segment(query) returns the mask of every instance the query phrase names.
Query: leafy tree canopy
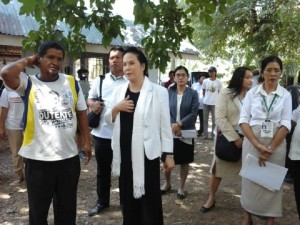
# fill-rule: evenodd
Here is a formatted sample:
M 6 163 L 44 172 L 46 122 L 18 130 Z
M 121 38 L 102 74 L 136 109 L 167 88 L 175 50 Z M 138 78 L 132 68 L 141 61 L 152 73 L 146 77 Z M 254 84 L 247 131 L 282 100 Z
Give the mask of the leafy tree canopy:
M 299 53 L 300 43 L 300 22 L 300 5 L 298 0 L 235 0 L 233 4 L 229 6 L 223 14 L 216 12 L 212 14 L 212 22 L 211 27 L 204 23 L 200 23 L 194 19 L 193 26 L 195 30 L 194 35 L 194 42 L 206 58 L 211 60 L 220 57 L 230 60 L 236 65 L 244 65 L 257 67 L 256 63 L 263 57 L 269 54 L 275 54 L 279 56 L 284 60 L 286 64 L 293 65 L 285 68 L 295 68 L 300 61 Z
M 112 14 L 112 5 L 116 0 L 91 0 L 87 1 L 81 0 L 17 0 L 24 5 L 21 6 L 20 14 L 31 15 L 39 22 L 40 26 L 38 31 L 30 31 L 28 38 L 25 39 L 23 44 L 25 49 L 30 49 L 35 50 L 43 40 L 59 40 L 64 46 L 69 56 L 76 58 L 85 49 L 86 43 L 86 38 L 79 31 L 84 27 L 89 29 L 93 23 L 103 36 L 102 41 L 103 46 L 108 46 L 115 37 L 119 36 L 123 38 L 121 31 L 125 26 L 122 16 Z M 194 30 L 191 24 L 191 17 L 196 17 L 208 24 L 212 24 L 212 19 L 211 15 L 216 11 L 224 14 L 227 5 L 233 2 L 233 0 L 185 0 L 187 8 L 181 7 L 177 0 L 161 0 L 156 4 L 149 0 L 133 0 L 134 4 L 134 8 L 135 24 L 142 24 L 145 30 L 149 34 L 143 38 L 142 44 L 150 60 L 150 65 L 164 71 L 170 58 L 167 51 L 171 51 L 177 57 L 180 47 L 180 42 L 185 39 L 192 40 Z M 63 31 L 56 29 L 56 24 L 60 21 L 64 22 L 70 26 L 67 37 L 63 37 Z M 6 4 L 11 0 L 1 0 Z M 85 2 L 89 2 L 87 6 Z

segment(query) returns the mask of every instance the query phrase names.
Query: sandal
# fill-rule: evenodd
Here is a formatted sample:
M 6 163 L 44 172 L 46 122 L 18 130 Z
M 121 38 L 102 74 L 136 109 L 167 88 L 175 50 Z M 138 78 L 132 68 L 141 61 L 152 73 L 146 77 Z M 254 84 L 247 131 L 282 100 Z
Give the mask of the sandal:
M 177 193 L 177 197 L 178 199 L 182 199 L 186 198 L 186 195 L 184 193 L 180 194 L 182 193 Z

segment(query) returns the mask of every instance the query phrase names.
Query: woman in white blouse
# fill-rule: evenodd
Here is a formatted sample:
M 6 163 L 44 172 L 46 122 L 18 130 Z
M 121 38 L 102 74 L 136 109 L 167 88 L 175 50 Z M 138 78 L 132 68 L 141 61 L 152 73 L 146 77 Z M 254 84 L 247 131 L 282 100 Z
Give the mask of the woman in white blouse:
M 283 68 L 281 59 L 276 56 L 268 56 L 261 61 L 261 73 L 265 81 L 261 84 L 252 89 L 247 93 L 241 113 L 239 123 L 245 136 L 243 144 L 243 150 L 242 159 L 243 164 L 248 153 L 258 158 L 258 163 L 263 167 L 266 161 L 274 163 L 279 165 L 284 166 L 286 153 L 286 145 L 285 138 L 291 127 L 292 102 L 290 93 L 281 86 L 278 82 L 282 73 Z M 247 179 L 242 178 L 241 205 L 245 210 L 245 214 L 241 225 L 248 225 L 252 224 L 251 214 L 266 217 L 266 225 L 273 225 L 275 217 L 282 217 L 282 188 L 278 191 L 271 191 Z
M 296 127 L 295 128 L 292 136 L 290 149 L 289 156 L 290 160 L 291 158 L 291 172 L 293 180 L 294 189 L 295 197 L 297 208 L 299 219 L 300 217 L 300 178 L 299 174 L 300 168 L 300 148 L 299 150 L 300 142 L 300 106 L 299 106 L 293 111 L 292 118 L 292 125 Z

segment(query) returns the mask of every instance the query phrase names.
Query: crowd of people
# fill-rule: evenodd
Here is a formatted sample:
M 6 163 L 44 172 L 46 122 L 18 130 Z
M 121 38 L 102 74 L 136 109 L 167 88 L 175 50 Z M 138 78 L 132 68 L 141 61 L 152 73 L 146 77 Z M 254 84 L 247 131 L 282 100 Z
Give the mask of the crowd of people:
M 212 66 L 208 69 L 209 77 L 199 76 L 195 84 L 189 87 L 190 73 L 186 67 L 179 66 L 169 73 L 170 79 L 164 87 L 151 82 L 148 77 L 148 62 L 144 53 L 136 47 L 113 47 L 109 52 L 109 73 L 95 79 L 86 97 L 79 83 L 74 77 L 61 73 L 65 52 L 59 43 L 52 41 L 47 41 L 40 46 L 38 54 L 26 57 L 3 67 L 0 74 L 6 88 L 1 96 L 0 137 L 8 136 L 15 170 L 18 176 L 18 183 L 26 179 L 29 209 L 29 225 L 47 225 L 48 210 L 52 202 L 54 213 L 54 221 L 56 225 L 76 225 L 77 195 L 77 188 L 80 175 L 80 161 L 75 137 L 80 133 L 81 147 L 85 155 L 84 163 L 88 164 L 91 158 L 91 144 L 87 113 L 91 111 L 101 116 L 99 126 L 91 130 L 97 166 L 97 177 L 96 203 L 88 211 L 88 216 L 92 217 L 106 210 L 110 205 L 111 174 L 119 177 L 119 196 L 124 225 L 164 225 L 162 201 L 162 196 L 171 190 L 171 174 L 176 165 L 180 165 L 180 175 L 177 190 L 177 199 L 186 199 L 185 185 L 189 172 L 189 164 L 194 161 L 194 142 L 198 135 L 209 139 L 208 122 L 210 114 L 212 119 L 212 127 L 210 137 L 216 141 L 220 133 L 243 154 L 237 162 L 230 162 L 220 158 L 214 154 L 211 166 L 211 174 L 208 199 L 200 209 L 200 213 L 208 213 L 215 207 L 217 191 L 223 178 L 237 176 L 249 155 L 256 157 L 261 168 L 266 167 L 266 162 L 285 167 L 287 143 L 285 139 L 290 130 L 295 127 L 288 156 L 291 160 L 291 173 L 293 177 L 296 202 L 300 216 L 300 180 L 297 175 L 300 170 L 299 129 L 300 108 L 292 108 L 292 95 L 278 83 L 283 70 L 283 63 L 278 56 L 268 56 L 261 61 L 260 72 L 263 81 L 253 88 L 253 73 L 248 67 L 236 67 L 226 88 L 217 77 L 217 68 Z M 241 205 L 245 212 L 241 225 L 252 225 L 252 215 L 262 217 L 267 225 L 273 225 L 276 217 L 282 216 L 282 187 L 276 191 L 268 189 L 249 179 L 242 177 Z M 32 77 L 24 72 L 27 67 L 37 67 L 40 72 Z M 161 162 L 164 168 L 165 182 L 160 186 L 160 168 Z M 199 115 L 199 131 L 196 130 L 196 122 Z

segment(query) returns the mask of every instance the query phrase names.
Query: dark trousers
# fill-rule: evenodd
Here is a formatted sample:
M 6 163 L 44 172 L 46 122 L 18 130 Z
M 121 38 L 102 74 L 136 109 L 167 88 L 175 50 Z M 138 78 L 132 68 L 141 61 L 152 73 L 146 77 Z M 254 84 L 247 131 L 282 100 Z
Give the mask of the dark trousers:
M 203 131 L 203 109 L 199 109 L 198 111 L 199 123 L 200 127 L 199 125 L 198 135 L 202 135 Z
M 293 180 L 294 189 L 295 197 L 297 208 L 297 210 L 299 218 L 300 220 L 300 160 L 291 160 L 290 165 L 290 169 Z
M 98 198 L 97 203 L 100 204 L 105 205 L 109 205 L 110 201 L 110 197 L 111 177 L 111 168 L 113 153 L 111 146 L 111 139 L 107 139 L 101 138 L 94 136 L 95 144 L 95 155 L 97 163 L 97 192 Z
M 76 223 L 77 188 L 80 174 L 80 161 L 78 155 L 68 159 L 57 161 L 42 161 L 26 159 L 25 164 L 25 174 L 27 185 L 29 208 L 29 225 L 47 225 L 48 212 L 53 198 L 54 217 L 55 225 L 75 225 Z

